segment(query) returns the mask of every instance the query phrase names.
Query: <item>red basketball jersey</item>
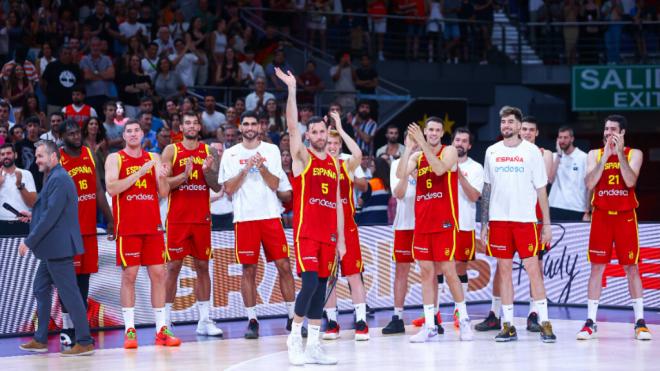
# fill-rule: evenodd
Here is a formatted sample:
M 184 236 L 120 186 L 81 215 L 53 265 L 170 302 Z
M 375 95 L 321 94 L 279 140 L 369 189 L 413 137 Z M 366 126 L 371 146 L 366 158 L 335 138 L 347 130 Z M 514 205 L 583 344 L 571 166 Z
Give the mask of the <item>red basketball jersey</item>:
M 185 172 L 186 162 L 191 158 L 193 162 L 192 170 L 187 180 L 176 188 L 171 190 L 168 199 L 168 206 L 167 223 L 197 223 L 206 224 L 210 223 L 210 193 L 209 188 L 204 177 L 202 166 L 205 160 L 209 155 L 209 150 L 207 145 L 203 143 L 199 143 L 198 147 L 193 150 L 189 150 L 185 148 L 182 142 L 174 144 L 174 154 L 172 162 L 172 175 L 175 176 Z
M 113 197 L 113 213 L 115 221 L 115 236 L 136 235 L 155 234 L 163 232 L 160 216 L 157 181 L 154 166 L 144 176 L 140 178 L 129 188 L 120 194 Z M 118 152 L 119 170 L 119 179 L 123 179 L 138 171 L 144 164 L 152 160 L 151 154 L 142 149 L 140 157 L 131 157 L 122 149 Z
M 354 218 L 355 210 L 353 192 L 353 180 L 349 177 L 346 162 L 342 160 L 339 160 L 340 168 L 340 195 L 343 207 L 344 223 L 345 229 L 358 227 L 357 226 Z
M 60 162 L 62 166 L 68 173 L 72 179 L 76 187 L 78 196 L 78 210 L 80 229 L 82 235 L 93 235 L 97 234 L 96 225 L 97 206 L 96 199 L 96 173 L 95 164 L 91 150 L 87 147 L 83 145 L 80 156 L 74 157 L 67 154 L 62 147 L 60 150 Z
M 333 157 L 328 154 L 325 159 L 319 159 L 309 150 L 309 160 L 303 172 L 294 178 L 293 190 L 294 200 L 294 237 L 297 243 L 301 237 L 329 244 L 336 243 L 337 236 L 336 211 L 337 174 L 336 163 Z
M 73 106 L 73 104 L 65 106 L 65 117 L 74 120 L 82 128 L 85 120 L 91 117 L 91 106 L 84 104 L 80 111 L 76 111 Z
M 636 209 L 639 205 L 638 201 L 635 194 L 635 189 L 626 186 L 621 173 L 619 160 L 617 154 L 612 154 L 606 161 L 603 172 L 594 190 L 592 201 L 592 205 L 596 208 L 611 211 L 623 211 Z M 628 161 L 630 161 L 631 155 L 631 149 L 625 146 L 624 154 Z M 603 147 L 597 151 L 597 162 L 601 161 L 604 151 Z
M 439 232 L 453 228 L 458 228 L 458 177 L 455 170 L 446 172 L 442 176 L 438 176 L 433 172 L 429 163 L 423 152 L 418 159 L 418 172 L 416 188 L 415 217 L 415 233 L 428 233 Z M 441 160 L 443 151 L 446 146 L 443 145 L 437 155 Z

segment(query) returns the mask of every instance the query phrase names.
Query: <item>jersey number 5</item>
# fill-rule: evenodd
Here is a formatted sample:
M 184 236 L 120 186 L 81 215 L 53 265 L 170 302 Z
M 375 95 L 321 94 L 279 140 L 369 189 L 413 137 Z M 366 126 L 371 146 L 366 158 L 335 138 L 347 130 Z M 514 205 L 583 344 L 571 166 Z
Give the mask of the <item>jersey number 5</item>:
M 322 193 L 325 195 L 328 194 L 329 190 L 328 185 L 328 183 L 322 183 L 321 186 Z

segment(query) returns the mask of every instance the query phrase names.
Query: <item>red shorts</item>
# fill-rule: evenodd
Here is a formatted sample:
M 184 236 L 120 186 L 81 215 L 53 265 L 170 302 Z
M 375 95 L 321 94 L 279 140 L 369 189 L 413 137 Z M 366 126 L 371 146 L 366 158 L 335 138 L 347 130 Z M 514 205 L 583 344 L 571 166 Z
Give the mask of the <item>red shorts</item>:
M 622 211 L 607 211 L 594 209 L 592 216 L 589 244 L 588 258 L 591 263 L 602 264 L 608 264 L 611 260 L 613 246 L 616 251 L 617 260 L 620 265 L 631 265 L 639 263 L 639 256 L 640 252 L 638 234 L 638 227 L 636 214 L 634 210 Z
M 181 260 L 190 255 L 199 260 L 210 260 L 212 256 L 211 241 L 211 225 L 208 223 L 189 224 L 175 223 L 168 223 L 167 228 L 167 248 L 166 253 L 168 261 L 177 260 Z
M 395 263 L 413 263 L 414 261 L 412 254 L 414 234 L 414 230 L 394 230 L 394 242 L 393 253 L 392 258 Z
M 491 221 L 489 224 L 489 229 L 487 250 L 489 255 L 493 257 L 505 259 L 513 259 L 514 254 L 517 252 L 522 260 L 523 259 L 536 256 L 540 248 L 540 243 L 536 227 L 536 223 L 532 222 L 525 223 L 521 222 Z
M 471 261 L 475 259 L 476 244 L 475 243 L 475 231 L 461 231 L 459 230 L 457 234 L 456 243 L 455 260 L 463 262 Z
M 431 261 L 439 262 L 444 261 L 450 261 L 454 260 L 456 236 L 457 229 L 453 228 L 442 232 L 424 233 L 415 233 L 413 245 L 413 257 L 416 260 Z
M 235 239 L 235 252 L 237 264 L 257 264 L 259 259 L 259 249 L 262 244 L 266 258 L 268 262 L 281 259 L 288 259 L 289 255 L 289 247 L 285 236 L 283 227 L 280 218 L 273 219 L 239 222 L 234 223 Z
M 345 237 L 346 253 L 340 263 L 341 271 L 341 275 L 344 277 L 363 272 L 363 262 L 361 254 L 361 249 L 357 227 L 355 227 L 345 231 Z
M 97 235 L 83 235 L 82 238 L 85 252 L 83 254 L 74 256 L 74 266 L 76 275 L 97 273 L 99 265 L 98 252 L 98 240 Z
M 301 238 L 296 245 L 296 262 L 298 276 L 299 275 L 304 272 L 317 272 L 319 278 L 325 278 L 329 277 L 334 268 L 337 253 L 335 244 L 325 243 L 305 238 Z
M 117 251 L 117 264 L 123 267 L 140 265 L 145 266 L 163 264 L 166 262 L 165 244 L 163 234 L 136 235 L 118 236 L 116 241 Z

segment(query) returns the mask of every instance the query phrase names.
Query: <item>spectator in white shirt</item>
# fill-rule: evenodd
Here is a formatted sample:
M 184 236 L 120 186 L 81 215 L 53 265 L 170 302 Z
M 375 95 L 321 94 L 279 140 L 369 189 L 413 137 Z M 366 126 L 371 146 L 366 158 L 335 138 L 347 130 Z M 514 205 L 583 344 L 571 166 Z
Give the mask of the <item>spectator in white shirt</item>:
M 42 134 L 40 137 L 41 140 L 50 140 L 54 142 L 59 146 L 63 143 L 63 141 L 58 132 L 60 124 L 63 122 L 63 114 L 60 112 L 55 112 L 50 115 L 50 130 L 47 132 Z
M 204 64 L 204 60 L 191 51 L 191 45 L 178 38 L 173 45 L 175 45 L 176 53 L 170 55 L 169 60 L 171 61 L 176 73 L 178 74 L 186 87 L 192 87 L 195 83 L 195 64 Z
M 551 220 L 570 221 L 590 220 L 588 191 L 584 180 L 586 175 L 587 154 L 574 145 L 574 130 L 566 125 L 559 128 L 556 144 L 556 152 L 553 156 L 553 170 L 549 179 L 552 185 L 549 197 Z
M 399 128 L 395 125 L 392 124 L 387 127 L 386 135 L 387 143 L 381 147 L 376 151 L 376 157 L 380 157 L 387 161 L 391 165 L 392 161 L 399 158 L 403 153 L 405 148 L 406 147 L 399 142 Z
M 265 78 L 259 77 L 255 79 L 255 91 L 251 93 L 246 97 L 245 102 L 245 107 L 247 111 L 255 111 L 259 112 L 265 109 L 266 102 L 270 99 L 275 99 L 274 95 L 266 91 L 266 82 Z
M 220 112 L 216 111 L 216 102 L 215 98 L 211 95 L 207 95 L 204 99 L 204 103 L 205 109 L 202 114 L 202 137 L 207 138 L 214 136 L 216 133 L 218 128 L 226 123 L 226 118 L 224 114 Z
M 141 60 L 141 65 L 143 72 L 149 76 L 152 82 L 155 81 L 155 77 L 158 71 L 158 51 L 159 47 L 157 43 L 152 42 L 148 44 L 145 57 Z
M 15 164 L 17 157 L 17 153 L 14 146 L 8 142 L 0 146 L 0 204 L 7 203 L 19 211 L 29 211 L 36 201 L 37 195 L 36 189 L 33 177 L 30 171 L 17 168 Z M 0 235 L 14 235 L 27 234 L 30 226 L 17 220 L 16 216 L 4 208 L 0 208 Z
M 259 64 L 254 61 L 255 53 L 252 48 L 246 48 L 245 53 L 245 60 L 239 64 L 241 70 L 241 74 L 244 78 L 244 84 L 252 88 L 257 78 L 260 77 L 265 78 L 266 76 L 263 67 Z
M 119 25 L 119 33 L 120 33 L 122 42 L 126 43 L 131 36 L 138 35 L 144 41 L 148 36 L 147 29 L 145 25 L 138 22 L 138 11 L 135 7 L 128 10 L 127 20 Z
M 157 52 L 159 56 L 168 56 L 173 53 L 175 53 L 174 42 L 170 36 L 170 32 L 167 26 L 160 27 L 158 32 L 158 36 L 155 42 L 158 46 L 158 52 Z

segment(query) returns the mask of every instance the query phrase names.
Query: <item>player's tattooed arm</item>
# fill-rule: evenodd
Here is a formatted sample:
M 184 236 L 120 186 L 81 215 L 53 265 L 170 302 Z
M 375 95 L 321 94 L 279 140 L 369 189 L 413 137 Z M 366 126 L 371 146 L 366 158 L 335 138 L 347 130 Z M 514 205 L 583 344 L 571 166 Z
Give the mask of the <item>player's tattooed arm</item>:
M 210 156 L 204 161 L 203 168 L 203 173 L 207 184 L 212 190 L 216 192 L 220 192 L 222 188 L 222 185 L 218 183 L 219 175 L 220 157 L 217 150 L 213 147 L 209 147 Z
M 491 184 L 487 183 L 484 183 L 483 190 L 481 196 L 481 208 L 482 212 L 481 217 L 481 236 L 482 241 L 487 241 L 487 234 L 489 218 L 489 211 L 491 192 Z

